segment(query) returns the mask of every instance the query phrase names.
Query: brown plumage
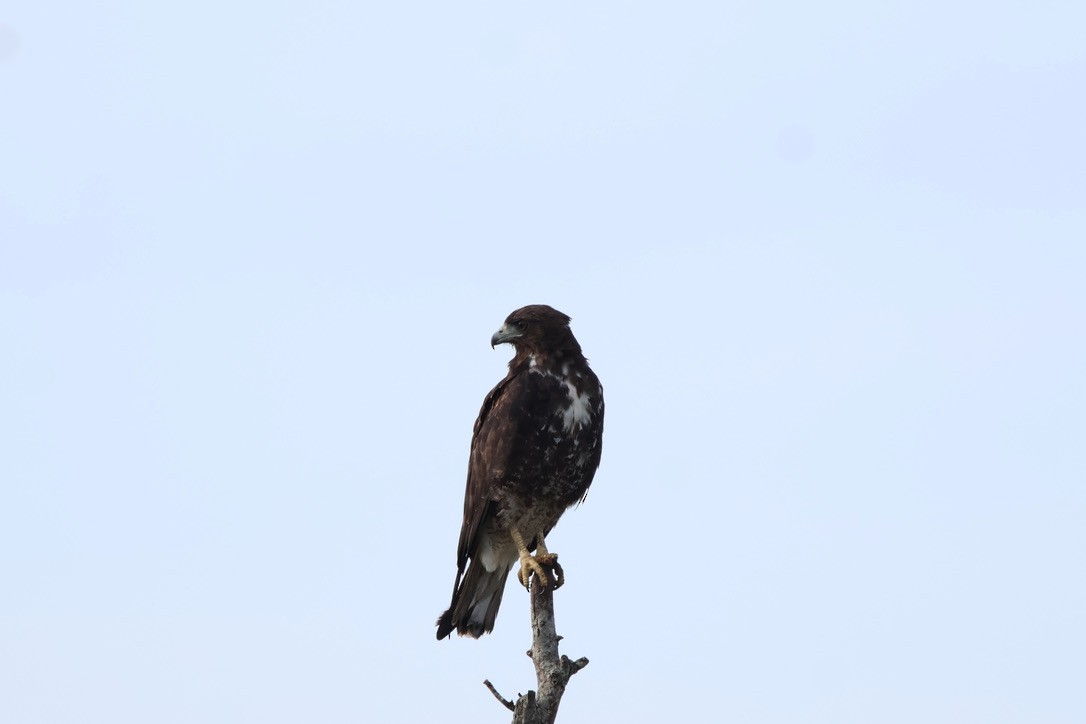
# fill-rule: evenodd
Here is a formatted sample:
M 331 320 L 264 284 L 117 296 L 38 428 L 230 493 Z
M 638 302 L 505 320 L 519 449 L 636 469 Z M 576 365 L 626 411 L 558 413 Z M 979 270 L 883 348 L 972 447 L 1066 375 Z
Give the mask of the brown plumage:
M 493 629 L 508 572 L 520 560 L 522 582 L 526 585 L 532 571 L 542 573 L 536 559 L 548 555 L 544 539 L 567 508 L 584 499 L 600 461 L 604 411 L 602 388 L 569 328 L 570 317 L 546 305 L 531 305 L 514 311 L 491 339 L 491 344 L 511 343 L 516 350 L 507 375 L 485 398 L 475 426 L 470 452 L 463 518 L 457 557 L 457 573 L 450 606 L 437 620 L 437 639 L 448 637 L 453 631 L 476 638 Z

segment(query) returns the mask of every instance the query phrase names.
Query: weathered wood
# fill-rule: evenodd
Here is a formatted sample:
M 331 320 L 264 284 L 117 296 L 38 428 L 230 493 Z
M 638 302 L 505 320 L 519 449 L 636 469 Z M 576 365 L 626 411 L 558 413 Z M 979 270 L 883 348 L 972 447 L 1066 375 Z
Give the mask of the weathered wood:
M 509 710 L 514 712 L 515 706 L 513 702 L 505 699 L 496 689 L 492 683 L 488 680 L 484 680 L 484 684 L 499 702 Z
M 558 652 L 560 638 L 556 633 L 553 598 L 553 588 L 539 585 L 537 577 L 533 576 L 530 595 L 531 607 L 532 648 L 528 653 L 535 666 L 537 678 L 537 691 L 529 691 L 517 699 L 513 709 L 514 713 L 513 724 L 554 724 L 560 702 L 570 678 L 589 663 L 587 658 L 582 657 L 574 661 Z M 552 575 L 552 581 L 561 580 L 561 569 L 554 560 L 554 568 L 549 571 Z M 485 682 L 498 700 L 508 707 L 510 703 L 499 695 L 489 683 Z

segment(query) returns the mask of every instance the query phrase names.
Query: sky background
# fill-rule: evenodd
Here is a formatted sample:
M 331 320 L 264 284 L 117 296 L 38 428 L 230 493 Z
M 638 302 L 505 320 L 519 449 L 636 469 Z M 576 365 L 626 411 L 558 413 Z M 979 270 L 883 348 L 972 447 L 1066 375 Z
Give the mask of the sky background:
M 560 722 L 1079 724 L 1086 718 L 1086 17 L 1081 2 L 308 2 L 12 1 L 0 8 L 0 720 L 14 724 L 509 721 L 481 683 L 487 677 L 508 698 L 533 687 L 526 594 L 510 584 L 492 637 L 435 642 L 433 625 L 452 591 L 470 432 L 483 396 L 503 374 L 512 350 L 487 343 L 508 312 L 527 303 L 548 303 L 566 312 L 607 393 L 604 459 L 586 504 L 566 515 L 549 539 L 568 575 L 555 603 L 565 654 L 592 660 L 567 689 Z

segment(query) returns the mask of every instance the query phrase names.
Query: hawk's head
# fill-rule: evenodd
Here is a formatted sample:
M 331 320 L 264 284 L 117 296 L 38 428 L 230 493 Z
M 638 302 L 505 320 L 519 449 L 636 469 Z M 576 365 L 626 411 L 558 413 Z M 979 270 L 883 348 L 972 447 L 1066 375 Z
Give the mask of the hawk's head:
M 503 325 L 491 338 L 491 347 L 508 342 L 514 346 L 518 354 L 538 352 L 574 347 L 579 348 L 569 328 L 570 317 L 548 305 L 529 305 L 512 312 L 506 319 Z

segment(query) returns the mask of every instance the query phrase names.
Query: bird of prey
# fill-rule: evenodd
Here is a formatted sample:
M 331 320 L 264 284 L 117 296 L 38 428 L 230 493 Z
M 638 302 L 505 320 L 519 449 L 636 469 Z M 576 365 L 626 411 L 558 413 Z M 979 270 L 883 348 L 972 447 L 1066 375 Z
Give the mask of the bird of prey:
M 570 317 L 548 306 L 530 305 L 512 312 L 491 339 L 491 345 L 510 343 L 516 349 L 507 374 L 486 396 L 475 424 L 470 450 L 463 519 L 457 555 L 457 571 L 450 607 L 437 620 L 437 639 L 448 637 L 453 630 L 476 639 L 493 628 L 508 574 L 515 563 L 520 563 L 518 578 L 526 588 L 534 571 L 538 585 L 558 587 L 562 574 L 544 540 L 566 509 L 583 500 L 601 460 L 604 411 L 602 388 L 569 327 Z M 548 579 L 547 567 L 557 580 Z

